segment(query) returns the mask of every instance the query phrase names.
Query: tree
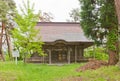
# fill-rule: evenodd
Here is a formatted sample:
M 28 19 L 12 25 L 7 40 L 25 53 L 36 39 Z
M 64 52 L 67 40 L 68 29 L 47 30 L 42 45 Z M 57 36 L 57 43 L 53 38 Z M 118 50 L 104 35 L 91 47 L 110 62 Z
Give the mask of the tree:
M 74 10 L 73 8 L 69 14 L 71 18 L 71 20 L 67 20 L 67 21 L 72 22 L 79 22 L 80 20 L 80 9 L 79 8 L 75 8 Z
M 43 12 L 43 14 L 41 11 L 41 14 L 39 18 L 41 22 L 51 22 L 52 21 L 53 17 L 52 13 Z
M 102 40 L 107 39 L 107 45 L 109 56 L 108 64 L 109 63 L 111 65 L 115 65 L 118 61 L 119 60 L 118 55 L 118 31 L 117 33 L 118 29 L 118 25 L 117 18 L 115 10 L 114 0 L 79 0 L 81 4 L 81 10 L 80 15 L 81 19 L 80 23 L 86 36 L 94 40 L 95 40 L 96 44 L 99 44 L 97 45 L 103 44 L 104 41 Z
M 25 6 L 21 7 L 21 10 L 22 14 L 19 14 L 17 11 L 16 15 L 15 20 L 17 24 L 17 27 L 13 29 L 15 30 L 12 31 L 12 35 L 14 40 L 14 45 L 15 49 L 18 49 L 22 57 L 24 57 L 25 60 L 26 56 L 30 56 L 32 53 L 36 52 L 40 54 L 41 55 L 43 54 L 42 47 L 43 43 L 39 38 L 38 40 L 35 38 L 37 35 L 39 31 L 40 30 L 36 30 L 35 27 L 39 19 L 39 12 L 38 14 L 34 14 L 34 6 L 33 4 L 31 8 L 29 0 L 27 0 L 27 4 L 26 5 L 24 1 L 23 4 Z
M 2 23 L 1 30 L 0 43 L 0 56 L 2 56 L 2 60 L 5 60 L 3 54 L 2 50 L 3 36 L 5 38 L 6 35 L 7 47 L 8 45 L 8 52 L 10 58 L 11 56 L 11 52 L 10 41 L 9 36 L 10 38 L 9 31 L 12 27 L 12 23 L 11 25 L 12 22 L 10 22 L 11 16 L 12 18 L 16 7 L 15 8 L 15 4 L 13 0 L 0 0 L 0 22 Z M 5 35 L 4 33 L 5 31 Z

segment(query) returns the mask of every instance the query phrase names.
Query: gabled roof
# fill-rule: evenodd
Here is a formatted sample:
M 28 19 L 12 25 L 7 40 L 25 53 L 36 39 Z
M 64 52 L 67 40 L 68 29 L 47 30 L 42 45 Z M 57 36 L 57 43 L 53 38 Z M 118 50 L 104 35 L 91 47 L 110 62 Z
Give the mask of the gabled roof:
M 84 36 L 83 30 L 82 32 L 82 28 L 81 28 L 79 23 L 71 22 L 38 22 L 37 26 L 36 27 L 37 29 L 41 28 L 40 29 L 39 37 L 40 35 L 42 37 L 42 41 L 47 42 L 53 42 L 57 40 L 63 40 L 67 42 L 94 42 L 89 40 Z

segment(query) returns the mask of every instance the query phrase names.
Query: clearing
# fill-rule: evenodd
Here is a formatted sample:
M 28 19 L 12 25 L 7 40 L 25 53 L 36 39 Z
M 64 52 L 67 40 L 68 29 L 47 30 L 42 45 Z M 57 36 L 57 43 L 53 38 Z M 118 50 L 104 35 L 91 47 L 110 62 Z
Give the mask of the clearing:
M 86 63 L 82 63 L 78 64 L 79 63 L 73 64 L 59 65 L 55 65 L 39 64 L 25 64 L 21 62 L 17 63 L 19 64 L 17 65 L 16 66 L 14 62 L 0 62 L 0 81 L 120 81 L 120 75 L 119 77 L 120 72 L 120 68 L 117 66 L 103 66 L 95 70 L 91 69 L 85 70 L 79 72 L 76 70 L 79 70 L 81 66 L 83 69 L 83 65 L 85 65 L 85 68 L 87 64 Z

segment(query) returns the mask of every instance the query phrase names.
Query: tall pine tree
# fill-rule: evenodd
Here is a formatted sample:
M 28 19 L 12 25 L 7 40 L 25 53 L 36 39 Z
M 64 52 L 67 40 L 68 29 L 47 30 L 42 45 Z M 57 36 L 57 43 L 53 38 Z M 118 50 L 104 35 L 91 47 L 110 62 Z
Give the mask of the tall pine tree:
M 117 33 L 118 29 L 118 25 L 117 18 L 115 10 L 114 0 L 79 0 L 81 5 L 81 11 L 80 13 L 81 19 L 80 23 L 84 31 L 86 36 L 94 40 L 95 40 L 95 41 L 98 45 L 103 43 L 103 40 L 106 39 L 107 39 L 107 45 L 109 56 L 108 64 L 113 65 L 117 63 L 119 58 L 118 57 L 118 31 Z
M 10 42 L 9 38 L 10 40 L 9 36 L 10 38 L 9 33 L 9 31 L 12 27 L 12 22 L 8 20 L 12 20 L 13 15 L 14 17 L 14 12 L 16 7 L 14 1 L 12 0 L 0 0 L 0 21 L 2 24 L 1 28 L 0 41 L 0 55 L 2 58 L 2 60 L 5 60 L 3 55 L 2 48 L 3 39 L 4 33 L 5 32 L 7 44 L 8 46 L 8 52 L 10 58 L 11 56 Z

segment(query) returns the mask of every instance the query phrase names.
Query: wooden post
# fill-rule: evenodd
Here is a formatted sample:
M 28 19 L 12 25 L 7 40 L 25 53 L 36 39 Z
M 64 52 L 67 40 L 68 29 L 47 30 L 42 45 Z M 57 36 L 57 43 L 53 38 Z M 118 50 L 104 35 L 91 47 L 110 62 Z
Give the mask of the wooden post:
M 43 64 L 45 63 L 44 56 L 43 54 L 43 60 L 42 58 Z
M 84 59 L 84 48 L 81 48 L 81 58 Z
M 49 54 L 49 64 L 51 64 L 51 50 L 50 49 L 48 50 Z
M 81 50 L 79 45 L 78 48 L 78 53 L 77 57 L 78 55 L 77 59 L 80 61 L 81 54 Z
M 75 64 L 77 61 L 77 46 L 75 46 Z
M 82 50 L 82 56 L 84 59 L 84 47 Z
M 84 53 L 83 55 L 84 51 L 83 53 L 84 50 L 84 47 L 83 46 L 79 46 L 79 59 L 83 59 L 84 57 Z
M 68 48 L 68 64 L 70 64 L 70 54 L 71 50 L 72 49 Z

